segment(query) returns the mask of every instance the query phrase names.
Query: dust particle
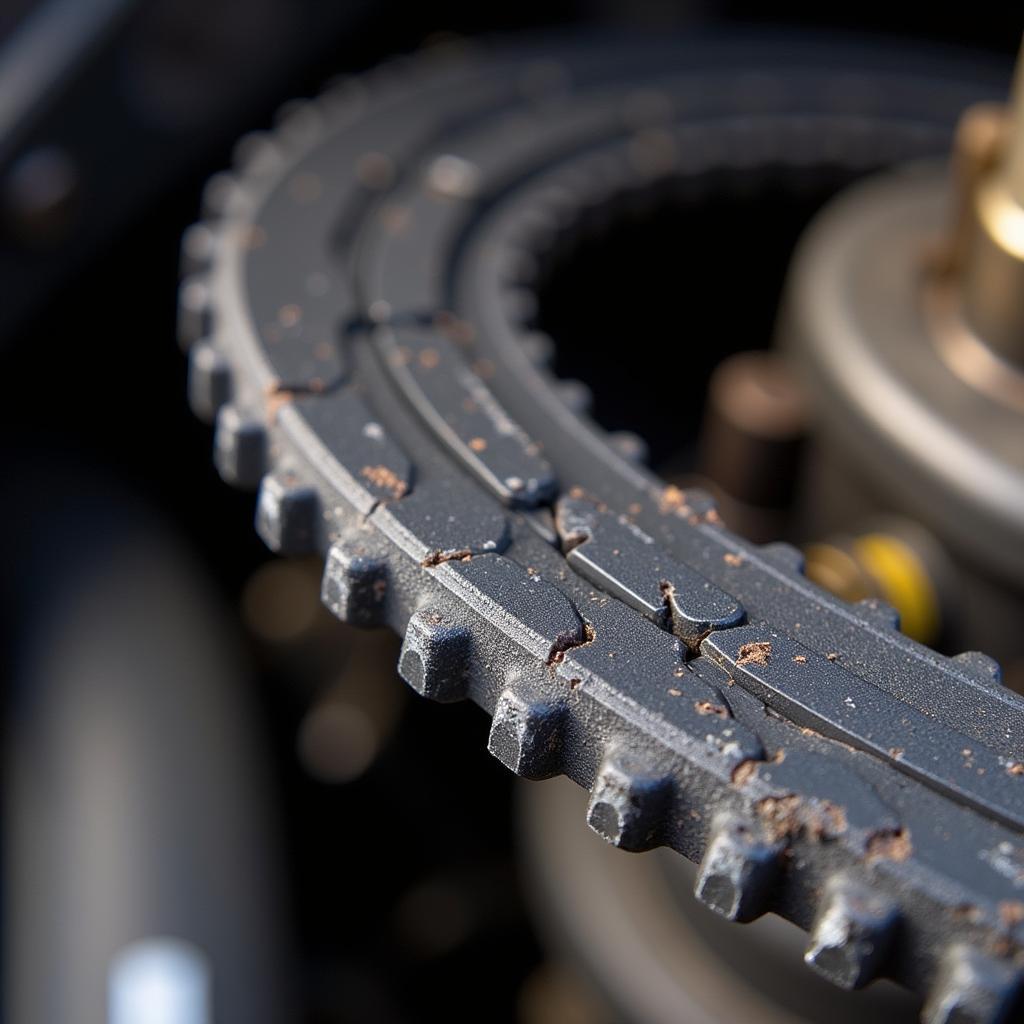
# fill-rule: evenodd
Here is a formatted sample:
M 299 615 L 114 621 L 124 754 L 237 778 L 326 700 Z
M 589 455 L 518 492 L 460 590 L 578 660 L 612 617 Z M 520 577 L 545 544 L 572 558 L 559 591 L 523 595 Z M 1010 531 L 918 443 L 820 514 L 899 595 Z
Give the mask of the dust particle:
M 485 451 L 487 447 L 487 443 L 485 439 L 480 437 L 474 437 L 469 442 L 469 446 L 473 451 L 478 453 Z
M 426 568 L 434 568 L 446 562 L 455 561 L 461 561 L 466 562 L 472 559 L 473 553 L 469 548 L 451 550 L 447 551 L 439 550 L 433 552 L 422 561 L 421 565 Z
M 673 514 L 685 517 L 692 514 L 692 510 L 687 503 L 685 491 L 673 485 L 667 485 L 662 492 L 659 502 L 659 511 L 663 514 Z
M 695 701 L 694 707 L 700 715 L 712 715 L 723 719 L 729 717 L 729 712 L 725 707 L 713 703 L 707 700 Z
M 723 555 L 723 561 L 727 564 L 733 567 L 738 567 L 744 564 L 745 559 L 740 555 L 732 552 L 728 552 Z
M 1004 901 L 999 904 L 999 915 L 1001 920 L 1005 927 L 1012 928 L 1024 923 L 1024 903 L 1017 901 Z
M 874 832 L 869 838 L 866 845 L 866 863 L 870 864 L 882 860 L 901 862 L 905 861 L 911 856 L 913 849 L 909 832 L 903 828 L 896 829 L 884 829 Z
M 802 835 L 816 842 L 826 841 L 847 831 L 848 823 L 844 809 L 828 801 L 804 800 L 792 794 L 780 798 L 769 797 L 758 802 L 757 810 L 770 835 L 777 841 Z
M 266 399 L 265 407 L 267 425 L 271 427 L 275 425 L 280 410 L 294 400 L 294 392 L 285 387 L 279 382 L 275 382 L 267 386 L 265 393 Z
M 738 666 L 753 664 L 762 666 L 767 665 L 772 651 L 771 642 L 755 642 L 744 644 L 739 648 L 737 662 Z
M 361 471 L 361 476 L 376 488 L 387 492 L 396 500 L 402 498 L 407 492 L 407 485 L 390 467 L 383 465 L 375 465 L 371 466 L 364 466 Z

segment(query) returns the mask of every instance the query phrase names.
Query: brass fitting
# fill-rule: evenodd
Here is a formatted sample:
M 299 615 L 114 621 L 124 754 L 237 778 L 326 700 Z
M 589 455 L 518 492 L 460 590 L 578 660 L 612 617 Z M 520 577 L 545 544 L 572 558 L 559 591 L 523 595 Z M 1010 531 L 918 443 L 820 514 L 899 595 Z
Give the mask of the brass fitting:
M 965 114 L 958 131 L 955 161 L 960 201 L 952 270 L 958 280 L 964 318 L 968 326 L 997 356 L 1019 367 L 1024 366 L 1024 56 L 1019 60 L 1009 108 L 1001 111 L 990 104 L 971 109 Z

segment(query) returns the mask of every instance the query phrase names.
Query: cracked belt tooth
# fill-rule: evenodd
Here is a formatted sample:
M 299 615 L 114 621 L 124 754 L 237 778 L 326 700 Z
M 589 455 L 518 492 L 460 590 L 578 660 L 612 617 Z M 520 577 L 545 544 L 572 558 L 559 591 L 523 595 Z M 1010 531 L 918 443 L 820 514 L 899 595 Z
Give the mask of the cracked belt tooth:
M 177 335 L 180 346 L 185 350 L 200 338 L 209 335 L 212 324 L 212 301 L 208 282 L 203 275 L 192 275 L 181 281 L 178 294 Z
M 805 963 L 838 986 L 847 989 L 859 988 L 868 983 L 878 971 L 889 951 L 898 924 L 898 912 L 891 903 L 862 886 L 847 882 L 839 882 L 832 886 L 811 930 L 810 942 L 804 956 Z
M 255 489 L 259 484 L 265 471 L 266 449 L 266 431 L 261 423 L 245 418 L 236 406 L 226 405 L 217 412 L 214 445 L 214 461 L 223 479 L 233 485 L 247 489 Z
M 212 423 L 221 407 L 229 401 L 231 396 L 231 371 L 227 360 L 209 342 L 199 342 L 190 349 L 189 356 L 187 391 L 189 404 L 194 414 L 204 422 Z
M 386 599 L 389 581 L 387 564 L 383 559 L 353 548 L 344 543 L 337 543 L 330 548 L 322 577 L 321 600 L 332 613 L 343 622 L 353 625 L 370 627 L 383 624 Z
M 504 764 L 518 775 L 531 779 L 545 779 L 557 774 L 560 768 L 561 729 L 564 716 L 564 707 L 559 704 L 541 701 L 532 701 L 506 689 L 499 697 L 495 709 L 488 741 L 488 750 Z
M 669 798 L 669 781 L 665 776 L 645 770 L 643 766 L 631 764 L 617 757 L 605 759 L 595 782 L 587 813 L 587 822 L 590 828 L 610 843 L 623 849 L 637 852 L 649 849 L 658 844 L 657 835 L 662 816 Z
M 466 699 L 468 686 L 466 667 L 472 641 L 469 628 L 446 620 L 439 612 L 428 610 L 417 612 L 410 618 L 402 645 L 398 666 L 399 675 L 419 694 L 439 702 L 451 702 Z
M 307 554 L 315 549 L 320 507 L 319 497 L 313 488 L 288 482 L 277 475 L 268 474 L 261 480 L 256 511 L 256 531 L 271 550 L 283 555 Z
M 767 910 L 779 867 L 780 849 L 778 845 L 766 842 L 755 827 L 732 815 L 717 820 L 714 832 L 702 859 L 695 887 L 695 896 L 708 907 L 729 920 L 747 922 L 755 919 Z
M 923 1024 L 998 1024 L 1009 1019 L 1020 993 L 1020 972 L 1012 962 L 997 959 L 967 945 L 957 945 L 947 951 L 933 987 L 926 1000 L 921 1017 Z

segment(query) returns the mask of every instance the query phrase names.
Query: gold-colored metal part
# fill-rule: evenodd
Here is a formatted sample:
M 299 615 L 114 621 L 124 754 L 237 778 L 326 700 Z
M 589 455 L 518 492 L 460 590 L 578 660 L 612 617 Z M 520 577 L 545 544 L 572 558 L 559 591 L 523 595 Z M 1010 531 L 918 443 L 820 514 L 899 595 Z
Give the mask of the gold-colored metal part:
M 893 535 L 874 531 L 855 538 L 810 544 L 805 547 L 805 573 L 811 580 L 845 600 L 852 602 L 872 597 L 882 598 L 899 612 L 902 632 L 923 643 L 934 643 L 938 638 L 942 623 L 939 597 L 923 560 L 910 544 Z
M 978 391 L 1011 410 L 1024 414 L 1024 364 L 1017 366 L 1010 364 L 985 343 L 966 321 L 958 290 L 948 277 L 930 281 L 923 294 L 923 311 L 930 337 L 941 359 L 955 375 Z
M 954 235 L 952 270 L 959 287 L 965 324 L 999 357 L 1014 365 L 1024 365 L 1024 56 L 1018 63 L 1010 106 L 1003 115 L 989 106 L 973 108 L 964 115 L 957 137 L 957 151 L 954 159 L 960 200 Z
M 940 261 L 941 276 L 952 277 L 962 272 L 971 244 L 976 225 L 974 198 L 980 183 L 998 164 L 1009 134 L 1010 120 L 1005 103 L 982 102 L 969 107 L 961 116 L 955 134 L 952 157 L 953 200 L 954 204 L 951 233 L 948 246 Z
M 838 543 L 817 542 L 804 546 L 805 564 L 805 575 L 820 586 L 844 600 L 851 603 L 873 596 L 880 596 L 853 554 Z
M 933 643 L 937 638 L 942 624 L 938 595 L 922 560 L 909 544 L 896 537 L 881 533 L 870 533 L 854 540 L 853 549 L 859 562 L 876 582 L 884 599 L 899 611 L 902 631 L 909 636 L 924 643 Z

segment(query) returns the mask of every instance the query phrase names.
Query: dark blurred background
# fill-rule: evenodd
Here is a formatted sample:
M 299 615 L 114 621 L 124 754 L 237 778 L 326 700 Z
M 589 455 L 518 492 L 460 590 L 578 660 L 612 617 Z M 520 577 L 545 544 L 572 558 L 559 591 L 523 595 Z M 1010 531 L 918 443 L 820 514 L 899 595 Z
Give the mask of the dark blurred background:
M 5 991 L 29 975 L 58 978 L 69 952 L 45 939 L 55 920 L 68 942 L 89 932 L 89 906 L 63 903 L 63 875 L 91 862 L 80 846 L 103 832 L 104 799 L 138 801 L 138 858 L 172 858 L 203 830 L 251 929 L 271 933 L 261 956 L 294 1020 L 313 1022 L 486 1019 L 535 1022 L 598 1018 L 587 994 L 541 951 L 519 873 L 510 776 L 484 749 L 484 715 L 468 704 L 442 708 L 410 697 L 393 672 L 398 642 L 384 634 L 352 635 L 318 607 L 316 565 L 272 561 L 252 530 L 253 498 L 223 486 L 210 463 L 211 432 L 191 417 L 184 402 L 186 360 L 174 339 L 179 238 L 196 213 L 203 180 L 229 163 L 232 144 L 245 130 L 266 127 L 282 100 L 314 94 L 333 74 L 357 72 L 444 34 L 475 35 L 600 24 L 679 29 L 710 24 L 823 29 L 972 48 L 1005 63 L 1019 46 L 1019 14 L 1007 3 L 936 6 L 876 1 L 846 4 L 566 0 L 400 4 L 377 0 L 201 0 L 8 0 L 0 9 L 0 433 L 3 491 L 0 507 L 5 655 Z M 133 753 L 119 747 L 117 723 L 131 697 L 159 685 L 217 724 L 209 736 L 142 701 L 154 737 L 179 729 L 181 744 L 158 771 L 209 800 L 199 815 L 177 805 L 173 784 L 157 799 L 133 784 Z M 780 243 L 755 255 L 773 264 L 748 312 L 753 336 L 769 327 L 794 222 L 766 227 Z M 70 751 L 83 734 L 94 736 L 112 760 L 81 775 Z M 234 755 L 253 770 L 222 784 L 212 779 Z M 101 912 L 114 915 L 118 889 L 91 891 Z M 84 1020 L 53 995 L 49 1019 Z M 587 270 L 593 281 L 625 272 L 606 261 Z M 601 394 L 601 359 L 592 380 L 583 366 L 569 369 Z M 212 711 L 204 681 L 230 692 Z M 25 924 L 45 904 L 48 925 Z

